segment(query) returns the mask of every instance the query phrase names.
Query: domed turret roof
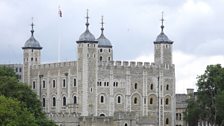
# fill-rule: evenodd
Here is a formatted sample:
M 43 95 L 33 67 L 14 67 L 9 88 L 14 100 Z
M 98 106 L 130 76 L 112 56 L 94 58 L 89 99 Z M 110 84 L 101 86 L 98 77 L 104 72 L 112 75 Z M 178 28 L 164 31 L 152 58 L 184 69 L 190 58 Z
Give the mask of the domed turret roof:
M 33 23 L 31 24 L 32 28 L 31 33 L 31 37 L 26 41 L 24 47 L 21 48 L 23 49 L 42 49 L 42 47 L 41 47 L 39 42 L 34 38 L 34 32 L 33 28 L 34 24 Z
M 98 46 L 101 47 L 112 47 L 111 42 L 103 35 L 105 34 L 101 34 L 99 38 L 97 39 L 98 41 Z
M 87 28 L 86 31 L 80 35 L 79 40 L 80 41 L 95 41 L 95 37 Z
M 163 21 L 164 23 L 163 14 L 162 12 L 162 17 L 161 21 L 162 21 L 161 29 L 161 33 L 157 36 L 156 41 L 154 41 L 155 45 L 157 43 L 166 43 L 171 44 L 174 42 L 170 40 L 169 39 L 165 34 L 163 30 L 164 28 Z
M 87 42 L 96 43 L 97 42 L 94 35 L 90 32 L 88 26 L 89 28 L 89 24 L 88 19 L 89 19 L 88 14 L 88 9 L 87 11 L 87 15 L 86 20 L 87 18 L 86 27 L 86 31 L 80 35 L 79 40 L 78 39 L 77 43 L 83 42 Z
M 169 39 L 165 34 L 164 32 L 161 32 L 157 37 L 155 42 L 173 42 L 170 40 Z
M 103 24 L 104 24 L 103 20 L 103 16 L 102 19 L 101 25 L 102 25 L 101 29 L 101 33 L 100 37 L 96 40 L 98 40 L 98 47 L 107 47 L 111 48 L 112 46 L 110 41 L 105 37 L 103 33 L 104 29 Z

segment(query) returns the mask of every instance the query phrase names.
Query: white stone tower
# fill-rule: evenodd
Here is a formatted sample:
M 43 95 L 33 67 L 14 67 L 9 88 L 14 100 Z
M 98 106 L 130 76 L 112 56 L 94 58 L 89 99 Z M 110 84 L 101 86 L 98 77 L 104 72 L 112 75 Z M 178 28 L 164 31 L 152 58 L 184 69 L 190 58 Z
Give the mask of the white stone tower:
M 99 38 L 97 39 L 98 41 L 98 53 L 99 51 L 98 56 L 98 58 L 100 62 L 104 62 L 113 61 L 113 51 L 112 46 L 110 41 L 105 37 L 103 31 L 104 33 L 104 26 L 103 28 L 104 23 L 103 21 L 103 17 L 102 15 L 102 19 L 101 26 L 102 24 L 101 30 L 101 34 Z
M 32 65 L 36 65 L 41 63 L 41 50 L 42 48 L 39 43 L 34 37 L 34 28 L 33 30 L 34 25 L 32 21 L 31 28 L 32 26 L 31 32 L 31 36 L 25 43 L 24 47 L 22 47 L 23 51 L 23 76 L 24 74 L 23 78 L 23 82 L 29 84 L 27 85 L 31 84 L 30 81 L 30 68 Z
M 164 23 L 163 15 L 161 20 L 162 22 L 161 28 L 161 32 L 157 37 L 155 42 L 154 40 L 154 61 L 158 68 L 158 81 L 157 96 L 159 100 L 158 101 L 158 106 L 157 110 L 159 110 L 158 113 L 158 126 L 172 126 L 176 124 L 174 123 L 175 117 L 175 68 L 173 64 L 172 63 L 172 47 L 173 41 L 169 40 L 169 38 L 165 35 L 163 21 Z
M 81 103 L 79 110 L 80 112 L 81 110 L 81 116 L 85 116 L 94 115 L 96 114 L 97 104 L 96 99 L 97 101 L 96 90 L 97 78 L 98 58 L 98 41 L 97 41 L 92 33 L 90 33 L 89 28 L 89 24 L 88 19 L 89 21 L 88 13 L 88 9 L 87 11 L 87 15 L 86 20 L 87 18 L 86 27 L 86 31 L 80 36 L 78 42 L 77 40 L 78 48 L 77 46 L 78 54 L 78 74 L 77 72 L 78 78 L 78 90 L 79 88 L 78 94 L 80 94 L 81 95 L 79 100 L 82 100 L 78 102 Z

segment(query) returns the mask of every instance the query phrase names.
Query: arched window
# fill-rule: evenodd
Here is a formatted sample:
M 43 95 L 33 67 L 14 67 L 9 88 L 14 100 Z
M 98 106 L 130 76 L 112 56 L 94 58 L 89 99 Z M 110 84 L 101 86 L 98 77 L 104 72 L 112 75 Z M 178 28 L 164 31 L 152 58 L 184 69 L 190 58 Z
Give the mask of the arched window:
M 75 104 L 77 104 L 77 97 L 75 96 L 73 97 L 74 103 Z
M 35 81 L 33 81 L 33 83 L 32 88 L 35 89 L 36 88 Z
M 105 117 L 105 114 L 100 114 L 101 117 Z
M 121 96 L 118 96 L 117 99 L 117 103 L 121 103 Z
M 150 104 L 153 104 L 153 98 L 150 98 Z
M 151 90 L 153 90 L 153 84 L 151 84 L 150 87 Z
M 166 90 L 169 90 L 169 85 L 167 83 L 166 88 Z
M 135 96 L 134 100 L 134 104 L 137 104 L 137 98 Z
M 45 98 L 43 98 L 42 101 L 42 107 L 45 107 Z
M 166 99 L 166 105 L 170 104 L 169 103 L 169 99 L 167 97 Z
M 137 89 L 137 83 L 135 83 L 134 88 L 135 89 Z
M 108 61 L 110 61 L 110 59 L 112 58 L 108 57 Z
M 100 52 L 102 52 L 102 49 L 100 49 Z
M 128 124 L 126 122 L 124 126 L 128 126 Z
M 102 56 L 100 56 L 100 61 L 102 61 Z
M 63 97 L 63 106 L 66 106 L 66 97 Z
M 53 104 L 51 105 L 56 106 L 56 99 L 57 98 L 53 97 Z
M 100 102 L 103 103 L 104 103 L 104 96 L 100 96 Z
M 53 82 L 52 87 L 55 88 L 56 86 L 56 81 L 54 79 Z
M 169 120 L 170 119 L 166 118 L 166 124 L 169 124 Z

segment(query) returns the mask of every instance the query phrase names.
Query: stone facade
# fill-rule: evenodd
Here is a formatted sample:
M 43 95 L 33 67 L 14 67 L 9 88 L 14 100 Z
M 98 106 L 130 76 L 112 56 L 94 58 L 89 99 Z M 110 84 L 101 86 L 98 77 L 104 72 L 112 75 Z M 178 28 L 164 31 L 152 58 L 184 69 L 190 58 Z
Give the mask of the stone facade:
M 42 47 L 38 46 L 34 47 L 27 47 L 26 44 L 23 48 L 24 53 L 23 61 L 24 59 L 23 68 L 22 81 L 26 83 L 31 87 L 33 91 L 37 93 L 42 103 L 43 109 L 49 117 L 55 121 L 60 126 L 64 125 L 69 126 L 88 125 L 93 124 L 98 126 L 102 125 L 119 126 L 171 126 L 175 125 L 176 106 L 175 85 L 175 67 L 172 61 L 172 46 L 173 42 L 169 40 L 167 36 L 163 32 L 164 25 L 161 26 L 162 30 L 154 43 L 154 63 L 144 62 L 114 61 L 112 45 L 105 46 L 105 42 L 110 41 L 106 39 L 103 46 L 100 43 L 101 39 L 96 39 L 89 31 L 88 14 L 87 16 L 86 31 L 82 34 L 77 42 L 77 52 L 78 56 L 77 61 L 52 63 L 48 64 L 41 64 L 41 51 Z M 33 36 L 33 28 L 31 31 Z

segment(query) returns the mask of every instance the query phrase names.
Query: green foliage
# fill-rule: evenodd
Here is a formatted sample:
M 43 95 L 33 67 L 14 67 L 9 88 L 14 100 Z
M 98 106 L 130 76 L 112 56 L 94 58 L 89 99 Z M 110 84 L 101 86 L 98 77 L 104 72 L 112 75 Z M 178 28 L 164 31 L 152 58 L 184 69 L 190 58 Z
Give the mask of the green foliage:
M 2 66 L 0 66 L 0 75 L 1 77 L 4 76 L 12 77 L 16 77 L 16 75 L 13 69 L 8 67 Z
M 47 126 L 55 126 L 55 125 L 52 121 L 48 120 L 44 113 L 42 112 L 41 103 L 38 99 L 37 96 L 29 87 L 22 83 L 18 82 L 18 81 L 15 77 L 15 76 L 11 71 L 10 69 L 6 69 L 2 67 L 0 67 L 0 95 L 4 95 L 6 97 L 17 99 L 20 103 L 22 107 L 27 109 L 30 113 L 32 113 L 35 118 L 35 122 L 36 121 L 38 125 Z
M 0 96 L 0 125 L 3 126 L 34 126 L 38 126 L 37 122 L 36 122 L 35 118 L 31 112 L 30 112 L 19 103 L 16 99 L 8 98 L 4 96 Z
M 224 121 L 224 72 L 224 68 L 219 64 L 215 65 L 211 65 L 207 66 L 207 67 L 204 74 L 197 77 L 198 81 L 197 82 L 198 89 L 197 94 L 197 100 L 191 101 L 188 102 L 188 105 L 186 113 L 186 120 L 190 123 L 192 122 L 191 118 L 195 117 L 196 120 L 193 121 L 205 121 L 210 123 L 211 124 L 216 124 L 221 125 Z

